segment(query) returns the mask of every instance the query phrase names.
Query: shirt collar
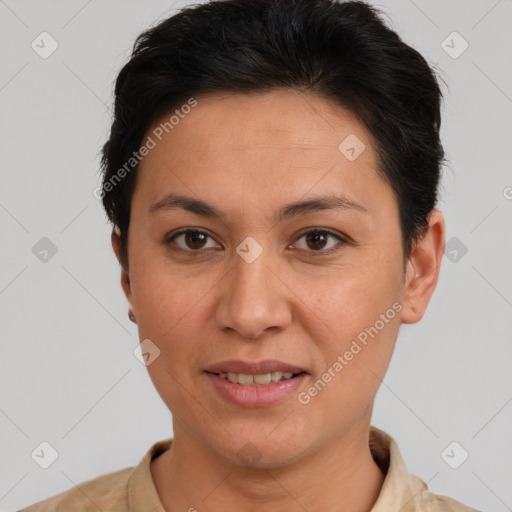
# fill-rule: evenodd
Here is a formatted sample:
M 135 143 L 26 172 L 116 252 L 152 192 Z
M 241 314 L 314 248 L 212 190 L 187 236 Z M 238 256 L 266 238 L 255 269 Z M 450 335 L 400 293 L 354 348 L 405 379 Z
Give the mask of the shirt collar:
M 128 500 L 130 512 L 166 512 L 161 502 L 152 477 L 150 466 L 151 460 L 157 457 L 171 447 L 173 439 L 172 438 L 159 441 L 148 450 L 137 467 L 135 467 L 128 481 Z
M 388 512 L 392 510 L 398 512 L 421 512 L 429 510 L 428 504 L 430 500 L 431 494 L 427 489 L 427 485 L 422 480 L 408 472 L 397 445 L 391 436 L 376 427 L 370 426 L 370 448 L 373 458 L 386 476 L 379 496 L 371 512 Z M 165 512 L 153 481 L 150 466 L 151 460 L 167 450 L 171 447 L 173 438 L 156 442 L 146 453 L 139 464 L 134 469 L 129 479 L 128 486 L 128 499 L 130 512 Z
M 424 481 L 408 472 L 396 442 L 391 436 L 376 427 L 370 426 L 370 449 L 374 459 L 386 476 L 379 497 L 370 512 L 387 512 L 391 510 L 398 512 L 421 512 L 429 510 L 428 505 L 431 500 L 432 494 L 427 490 L 427 486 Z

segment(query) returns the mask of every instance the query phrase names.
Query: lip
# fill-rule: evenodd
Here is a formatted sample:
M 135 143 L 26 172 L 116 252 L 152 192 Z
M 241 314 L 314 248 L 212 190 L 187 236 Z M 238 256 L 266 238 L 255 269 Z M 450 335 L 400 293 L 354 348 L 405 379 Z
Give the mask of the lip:
M 291 395 L 296 396 L 297 390 L 308 376 L 306 373 L 302 373 L 290 379 L 264 385 L 246 385 L 234 384 L 214 373 L 208 371 L 204 373 L 208 378 L 217 392 L 226 400 L 239 406 L 248 407 L 268 407 L 284 400 Z M 244 373 L 242 372 L 233 372 L 236 373 Z
M 284 373 L 288 372 L 295 373 L 307 373 L 305 369 L 300 367 L 291 365 L 278 360 L 265 360 L 252 363 L 240 360 L 229 360 L 220 362 L 208 367 L 205 371 L 209 373 L 237 373 L 251 375 L 257 375 L 280 371 Z

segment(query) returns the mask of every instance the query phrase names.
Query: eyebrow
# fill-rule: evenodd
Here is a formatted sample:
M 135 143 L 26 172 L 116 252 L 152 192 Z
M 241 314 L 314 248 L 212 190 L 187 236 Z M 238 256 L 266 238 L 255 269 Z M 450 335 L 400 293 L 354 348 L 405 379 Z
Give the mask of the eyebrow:
M 364 213 L 369 213 L 365 207 L 343 196 L 331 195 L 327 195 L 286 204 L 281 208 L 277 217 L 278 221 L 286 220 L 301 215 L 316 211 L 337 209 L 354 210 Z M 206 201 L 182 195 L 174 194 L 171 193 L 166 195 L 148 209 L 151 214 L 161 211 L 170 210 L 180 208 L 200 216 L 218 219 L 224 219 L 227 217 L 226 213 Z

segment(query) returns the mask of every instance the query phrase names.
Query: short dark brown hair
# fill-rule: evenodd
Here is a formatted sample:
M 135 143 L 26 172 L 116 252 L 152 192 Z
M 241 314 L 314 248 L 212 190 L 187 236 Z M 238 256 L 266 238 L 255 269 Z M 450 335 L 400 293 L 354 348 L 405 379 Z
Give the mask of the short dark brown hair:
M 382 21 L 379 11 L 365 2 L 324 0 L 216 0 L 187 7 L 143 33 L 136 40 L 131 58 L 121 70 L 116 80 L 114 117 L 109 138 L 102 150 L 103 186 L 101 196 L 109 220 L 121 230 L 122 260 L 128 265 L 127 240 L 131 202 L 136 180 L 137 162 L 132 155 L 139 150 L 146 131 L 158 117 L 204 94 L 219 92 L 252 93 L 281 88 L 312 92 L 349 110 L 368 128 L 377 142 L 379 170 L 395 192 L 399 207 L 404 256 L 409 257 L 414 239 L 419 239 L 427 225 L 427 215 L 436 206 L 441 167 L 444 162 L 444 151 L 439 138 L 441 93 L 436 74 L 420 53 L 403 42 L 399 36 Z M 113 180 L 129 161 L 131 165 L 118 183 Z

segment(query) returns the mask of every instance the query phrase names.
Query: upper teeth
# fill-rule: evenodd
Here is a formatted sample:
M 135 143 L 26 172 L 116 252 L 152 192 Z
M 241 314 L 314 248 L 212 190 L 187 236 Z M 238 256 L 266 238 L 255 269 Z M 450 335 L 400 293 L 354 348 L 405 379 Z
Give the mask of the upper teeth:
M 225 373 L 221 372 L 219 376 L 226 379 L 231 382 L 243 385 L 261 385 L 270 384 L 271 382 L 275 383 L 283 379 L 289 379 L 293 377 L 293 373 L 289 372 L 273 372 L 264 374 L 254 375 L 231 373 L 232 372 Z

